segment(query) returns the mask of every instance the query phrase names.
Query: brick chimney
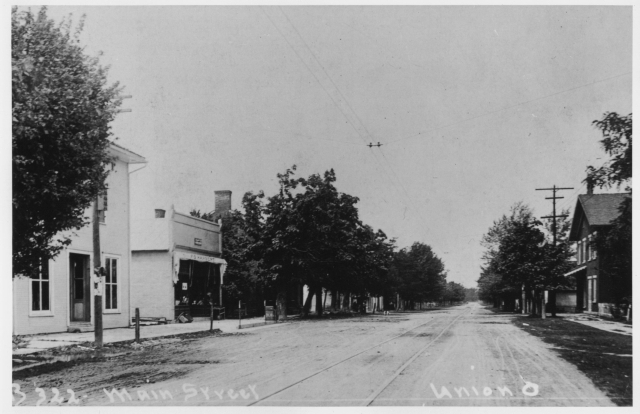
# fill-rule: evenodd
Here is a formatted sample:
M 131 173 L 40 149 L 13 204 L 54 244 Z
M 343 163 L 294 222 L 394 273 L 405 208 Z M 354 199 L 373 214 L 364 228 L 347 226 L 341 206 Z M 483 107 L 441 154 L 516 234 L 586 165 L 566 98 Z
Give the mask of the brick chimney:
M 594 187 L 593 183 L 589 182 L 588 184 L 587 182 L 587 194 L 592 196 Z
M 232 192 L 229 190 L 221 190 L 219 191 L 215 191 L 215 203 L 214 216 L 216 220 L 222 216 L 228 213 L 231 209 L 231 198 Z

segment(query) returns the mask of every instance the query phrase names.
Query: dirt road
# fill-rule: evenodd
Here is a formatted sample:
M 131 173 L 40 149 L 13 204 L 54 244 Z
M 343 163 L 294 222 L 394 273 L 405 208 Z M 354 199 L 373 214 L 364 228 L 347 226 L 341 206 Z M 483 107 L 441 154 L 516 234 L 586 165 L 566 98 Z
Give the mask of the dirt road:
M 513 316 L 495 314 L 474 303 L 442 310 L 331 320 L 293 322 L 279 326 L 252 329 L 245 334 L 168 343 L 104 361 L 80 364 L 64 370 L 16 380 L 25 396 L 20 405 L 36 404 L 42 394 L 47 396 L 42 405 L 61 405 L 51 401 L 53 386 L 68 399 L 70 389 L 80 405 L 308 405 L 314 406 L 381 405 L 433 405 L 580 406 L 610 406 L 615 405 L 572 365 L 562 360 L 543 342 L 512 325 L 509 320 Z M 34 382 L 41 391 L 35 391 Z

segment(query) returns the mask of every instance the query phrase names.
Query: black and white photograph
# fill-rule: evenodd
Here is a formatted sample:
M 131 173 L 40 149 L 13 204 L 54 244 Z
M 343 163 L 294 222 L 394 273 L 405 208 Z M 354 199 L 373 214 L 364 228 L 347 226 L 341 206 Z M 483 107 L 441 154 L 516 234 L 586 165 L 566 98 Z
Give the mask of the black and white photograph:
M 5 7 L 11 15 L 11 118 L 10 179 L 8 161 L 2 185 L 12 194 L 11 229 L 4 232 L 12 253 L 11 287 L 5 297 L 5 326 L 12 329 L 12 408 L 18 412 L 78 407 L 95 413 L 112 407 L 172 410 L 183 406 L 222 409 L 251 406 L 269 410 L 354 407 L 549 407 L 580 410 L 584 407 L 633 407 L 632 156 L 633 3 L 544 5 L 323 3 L 223 4 L 23 3 Z

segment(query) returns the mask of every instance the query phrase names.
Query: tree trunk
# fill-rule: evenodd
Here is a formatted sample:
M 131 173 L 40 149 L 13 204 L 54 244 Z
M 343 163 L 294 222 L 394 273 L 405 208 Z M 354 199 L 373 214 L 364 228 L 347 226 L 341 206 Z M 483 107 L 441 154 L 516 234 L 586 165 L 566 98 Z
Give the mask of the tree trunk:
M 324 310 L 326 307 L 326 303 L 329 292 L 329 290 L 327 289 L 324 290 L 323 308 Z
M 331 307 L 332 311 L 337 311 L 337 306 L 339 302 L 338 291 L 335 289 L 334 288 L 331 292 L 332 298 L 331 303 Z
M 321 317 L 323 312 L 322 301 L 322 287 L 318 287 L 317 286 L 315 295 L 316 297 L 316 316 Z
M 304 304 L 303 309 L 303 316 L 307 317 L 309 314 L 314 294 L 314 289 L 312 289 L 309 285 L 308 290 L 308 295 Z
M 359 296 L 358 299 L 358 304 L 359 312 L 362 314 L 366 314 L 366 310 L 365 301 L 363 296 Z
M 344 293 L 343 296 L 342 305 L 342 309 L 350 310 L 350 299 L 349 301 L 350 295 L 346 293 Z
M 277 295 L 277 299 L 278 317 L 279 320 L 286 320 L 287 318 L 287 292 L 286 287 L 281 287 Z
M 549 293 L 549 301 L 552 317 L 556 317 L 556 291 L 554 290 L 550 290 Z
M 545 289 L 542 289 L 540 297 L 540 314 L 542 319 L 546 319 L 545 299 L 544 290 Z

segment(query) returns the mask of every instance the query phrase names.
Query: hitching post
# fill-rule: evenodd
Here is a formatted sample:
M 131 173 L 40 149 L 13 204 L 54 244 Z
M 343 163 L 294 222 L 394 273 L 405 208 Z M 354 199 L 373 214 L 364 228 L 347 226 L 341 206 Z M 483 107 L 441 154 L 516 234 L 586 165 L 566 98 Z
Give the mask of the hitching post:
M 136 343 L 140 343 L 140 315 L 139 308 L 135 308 L 135 341 Z
M 213 307 L 213 302 L 212 299 L 210 305 L 211 307 L 210 327 L 210 331 L 214 330 L 213 329 L 214 310 Z

